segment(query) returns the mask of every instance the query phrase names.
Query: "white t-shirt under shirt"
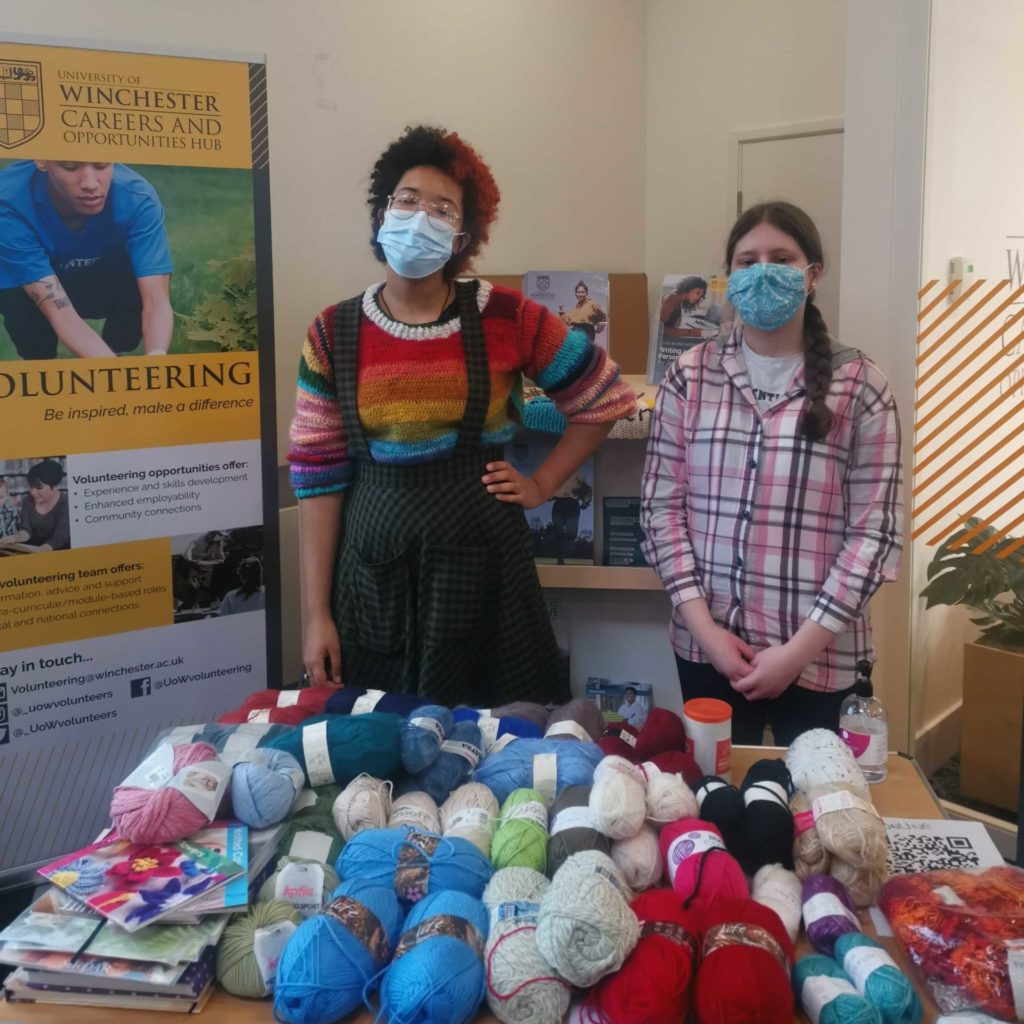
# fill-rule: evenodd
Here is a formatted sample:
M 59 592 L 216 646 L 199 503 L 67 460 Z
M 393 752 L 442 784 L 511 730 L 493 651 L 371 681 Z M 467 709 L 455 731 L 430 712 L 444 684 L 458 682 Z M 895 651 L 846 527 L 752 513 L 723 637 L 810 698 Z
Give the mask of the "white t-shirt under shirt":
M 803 364 L 804 356 L 802 352 L 783 356 L 765 356 L 754 352 L 744 340 L 741 344 L 742 357 L 746 366 L 752 389 L 760 407 L 765 410 L 788 391 L 798 369 Z

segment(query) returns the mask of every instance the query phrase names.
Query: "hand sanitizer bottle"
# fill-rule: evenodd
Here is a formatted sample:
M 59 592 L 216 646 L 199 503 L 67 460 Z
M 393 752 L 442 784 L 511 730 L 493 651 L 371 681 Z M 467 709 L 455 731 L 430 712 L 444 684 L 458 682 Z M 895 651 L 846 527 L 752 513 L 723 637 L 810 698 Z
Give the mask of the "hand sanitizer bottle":
M 868 783 L 882 782 L 887 777 L 888 735 L 887 713 L 881 701 L 874 696 L 871 680 L 872 664 L 865 659 L 857 663 L 858 676 L 853 693 L 845 700 L 841 708 L 839 722 L 839 735 L 849 746 Z

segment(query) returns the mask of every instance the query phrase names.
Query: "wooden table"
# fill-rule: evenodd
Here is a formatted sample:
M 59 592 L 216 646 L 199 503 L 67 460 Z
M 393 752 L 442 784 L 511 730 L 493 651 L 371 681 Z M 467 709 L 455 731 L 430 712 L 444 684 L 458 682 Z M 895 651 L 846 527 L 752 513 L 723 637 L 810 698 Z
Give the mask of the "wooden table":
M 917 818 L 939 818 L 943 816 L 935 796 L 914 762 L 901 755 L 889 754 L 889 775 L 886 781 L 870 788 L 873 800 L 881 816 Z M 79 1024 L 172 1024 L 180 1015 L 163 1012 L 10 1003 L 2 1002 L 0 1006 L 0 1022 L 11 1024 L 66 1024 L 69 1020 Z M 273 1024 L 273 1016 L 269 1001 L 252 1001 L 240 999 L 218 989 L 198 1019 L 209 1024 Z M 733 751 L 733 779 L 738 782 L 752 762 L 763 756 L 781 755 L 782 750 L 770 748 L 736 747 Z M 880 939 L 904 970 L 909 971 L 907 959 L 892 939 Z M 934 1021 L 938 1015 L 936 1005 L 918 986 L 925 1008 L 925 1022 Z M 365 1010 L 349 1017 L 346 1024 L 371 1024 L 375 1016 Z M 487 1011 L 478 1015 L 475 1024 L 498 1024 L 497 1019 Z M 861 923 L 866 933 L 875 937 L 875 931 L 866 912 L 861 912 Z M 812 951 L 803 933 L 797 947 L 798 957 Z M 805 1021 L 801 1013 L 796 1020 Z

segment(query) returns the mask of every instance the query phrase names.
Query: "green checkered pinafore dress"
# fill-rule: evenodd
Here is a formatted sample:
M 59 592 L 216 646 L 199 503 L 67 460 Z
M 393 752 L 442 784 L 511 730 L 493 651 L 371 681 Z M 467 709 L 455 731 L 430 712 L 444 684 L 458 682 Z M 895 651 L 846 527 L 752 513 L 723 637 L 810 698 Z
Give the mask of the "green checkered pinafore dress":
M 568 682 L 549 621 L 533 559 L 532 544 L 522 507 L 495 499 L 480 481 L 488 462 L 504 458 L 501 448 L 483 447 L 481 438 L 491 394 L 487 350 L 476 298 L 476 282 L 455 283 L 468 387 L 466 404 L 452 457 L 411 466 L 374 463 L 358 414 L 357 385 L 361 296 L 337 305 L 334 324 L 334 367 L 339 403 L 354 474 L 344 499 L 342 532 L 331 603 L 341 642 L 343 680 L 347 686 L 415 693 L 444 705 L 466 704 L 488 708 L 514 700 L 558 702 L 568 699 Z

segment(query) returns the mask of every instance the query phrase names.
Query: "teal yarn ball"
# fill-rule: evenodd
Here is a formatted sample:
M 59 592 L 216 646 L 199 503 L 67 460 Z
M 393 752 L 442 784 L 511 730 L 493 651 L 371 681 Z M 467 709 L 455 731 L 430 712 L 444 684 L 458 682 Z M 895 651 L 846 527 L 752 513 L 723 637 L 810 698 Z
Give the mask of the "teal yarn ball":
M 923 1008 L 919 998 L 910 981 L 885 949 L 869 936 L 852 933 L 838 937 L 835 947 L 835 958 L 854 985 L 878 1010 L 885 1024 L 918 1024 L 923 1016 Z
M 360 879 L 340 884 L 324 911 L 301 923 L 283 951 L 278 966 L 274 997 L 274 1019 L 285 1024 L 331 1024 L 362 1005 L 364 994 L 376 988 L 376 980 L 390 961 L 402 929 L 404 914 L 392 890 Z
M 487 989 L 483 953 L 488 931 L 488 912 L 480 900 L 460 892 L 448 891 L 429 895 L 415 905 L 407 917 L 394 959 L 384 976 L 380 991 L 381 1017 L 393 1024 L 468 1024 L 482 1003 Z
M 795 994 L 812 1024 L 883 1024 L 877 1010 L 868 1000 L 858 993 L 842 970 L 831 958 L 821 955 L 809 955 L 798 960 L 793 968 L 792 981 Z
M 292 755 L 277 749 L 255 749 L 234 765 L 231 772 L 230 793 L 234 817 L 254 829 L 265 828 L 283 821 L 289 814 L 304 783 L 304 773 L 302 767 Z
M 440 753 L 442 744 L 451 732 L 454 723 L 452 712 L 446 707 L 439 705 L 425 705 L 412 712 L 401 722 L 400 743 L 402 762 L 407 771 L 414 774 L 422 772 L 434 762 Z
M 263 746 L 289 752 L 302 766 L 308 786 L 315 787 L 331 784 L 345 786 L 362 772 L 384 779 L 393 778 L 400 770 L 399 737 L 401 718 L 395 714 L 369 713 L 363 715 L 323 715 L 309 719 L 300 726 L 276 737 Z

